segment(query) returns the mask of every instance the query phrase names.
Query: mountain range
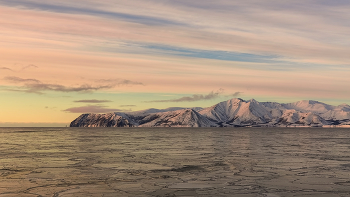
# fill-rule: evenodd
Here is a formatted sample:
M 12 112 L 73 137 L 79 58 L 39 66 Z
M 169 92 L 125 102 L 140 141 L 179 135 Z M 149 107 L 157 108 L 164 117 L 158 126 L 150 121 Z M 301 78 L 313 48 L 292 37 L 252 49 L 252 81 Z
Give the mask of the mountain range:
M 222 102 L 207 108 L 202 108 L 198 107 L 192 108 L 182 108 L 176 107 L 164 109 L 155 109 L 153 108 L 145 110 L 126 113 L 118 112 L 103 114 L 96 114 L 90 113 L 80 115 L 78 118 L 71 122 L 70 127 L 350 127 L 350 106 L 346 104 L 342 104 L 338 106 L 329 105 L 321 102 L 309 100 L 305 100 L 297 102 L 284 104 L 275 102 L 259 102 L 253 99 L 249 100 L 245 100 L 238 98 L 235 98 Z

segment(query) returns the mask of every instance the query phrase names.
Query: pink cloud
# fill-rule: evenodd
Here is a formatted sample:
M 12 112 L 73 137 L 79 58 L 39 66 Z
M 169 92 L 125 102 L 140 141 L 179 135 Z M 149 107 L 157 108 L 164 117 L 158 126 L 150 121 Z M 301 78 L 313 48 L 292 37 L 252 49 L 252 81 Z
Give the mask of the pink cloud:
M 103 113 L 118 112 L 122 110 L 118 109 L 112 108 L 105 107 L 107 106 L 93 105 L 90 105 L 86 106 L 76 107 L 70 108 L 63 110 L 64 112 L 75 113 Z

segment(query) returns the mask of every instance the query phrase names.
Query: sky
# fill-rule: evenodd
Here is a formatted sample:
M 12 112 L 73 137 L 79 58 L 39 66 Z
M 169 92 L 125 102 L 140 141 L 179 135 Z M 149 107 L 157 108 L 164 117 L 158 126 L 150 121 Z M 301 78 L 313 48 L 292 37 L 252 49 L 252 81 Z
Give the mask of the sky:
M 204 0 L 106 0 L 102 1 L 90 0 L 71 1 L 67 0 L 0 0 L 0 126 L 66 126 L 82 113 L 105 113 L 119 111 L 129 112 L 151 108 L 184 107 L 208 107 L 231 98 L 254 99 L 261 101 L 272 101 L 284 103 L 306 100 L 315 100 L 334 105 L 345 103 L 350 104 L 350 38 L 350 2 L 346 0 L 331 1 L 327 0 L 280 1 L 276 0 L 218 0 L 214 1 Z

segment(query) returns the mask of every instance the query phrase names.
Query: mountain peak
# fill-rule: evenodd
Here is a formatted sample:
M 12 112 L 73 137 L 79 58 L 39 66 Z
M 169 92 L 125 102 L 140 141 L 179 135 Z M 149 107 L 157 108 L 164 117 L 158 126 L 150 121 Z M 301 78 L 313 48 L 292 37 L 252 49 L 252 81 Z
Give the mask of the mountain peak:
M 163 112 L 164 113 L 150 114 L 151 115 L 145 117 L 142 121 L 146 121 L 145 123 L 140 125 L 140 127 L 213 127 L 217 126 L 211 121 L 197 112 L 193 109 L 180 109 L 182 110 Z
M 339 107 L 350 107 L 348 104 L 344 103 L 343 103 L 339 105 L 337 106 Z
M 227 101 L 236 102 L 244 102 L 244 100 L 240 98 L 233 98 Z
M 252 98 L 252 99 L 249 100 L 249 102 L 256 103 L 258 102 L 256 100 Z

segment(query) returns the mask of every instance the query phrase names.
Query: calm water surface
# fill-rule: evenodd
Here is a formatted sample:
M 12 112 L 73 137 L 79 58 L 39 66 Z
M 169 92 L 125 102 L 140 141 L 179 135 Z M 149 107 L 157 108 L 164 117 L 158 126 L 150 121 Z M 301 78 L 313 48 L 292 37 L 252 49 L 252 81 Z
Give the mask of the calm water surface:
M 76 197 L 97 196 L 228 196 L 246 197 L 313 196 L 317 197 L 350 196 L 350 129 L 290 128 L 0 128 L 0 196 L 16 196 L 27 197 L 50 196 L 59 197 L 72 196 Z

